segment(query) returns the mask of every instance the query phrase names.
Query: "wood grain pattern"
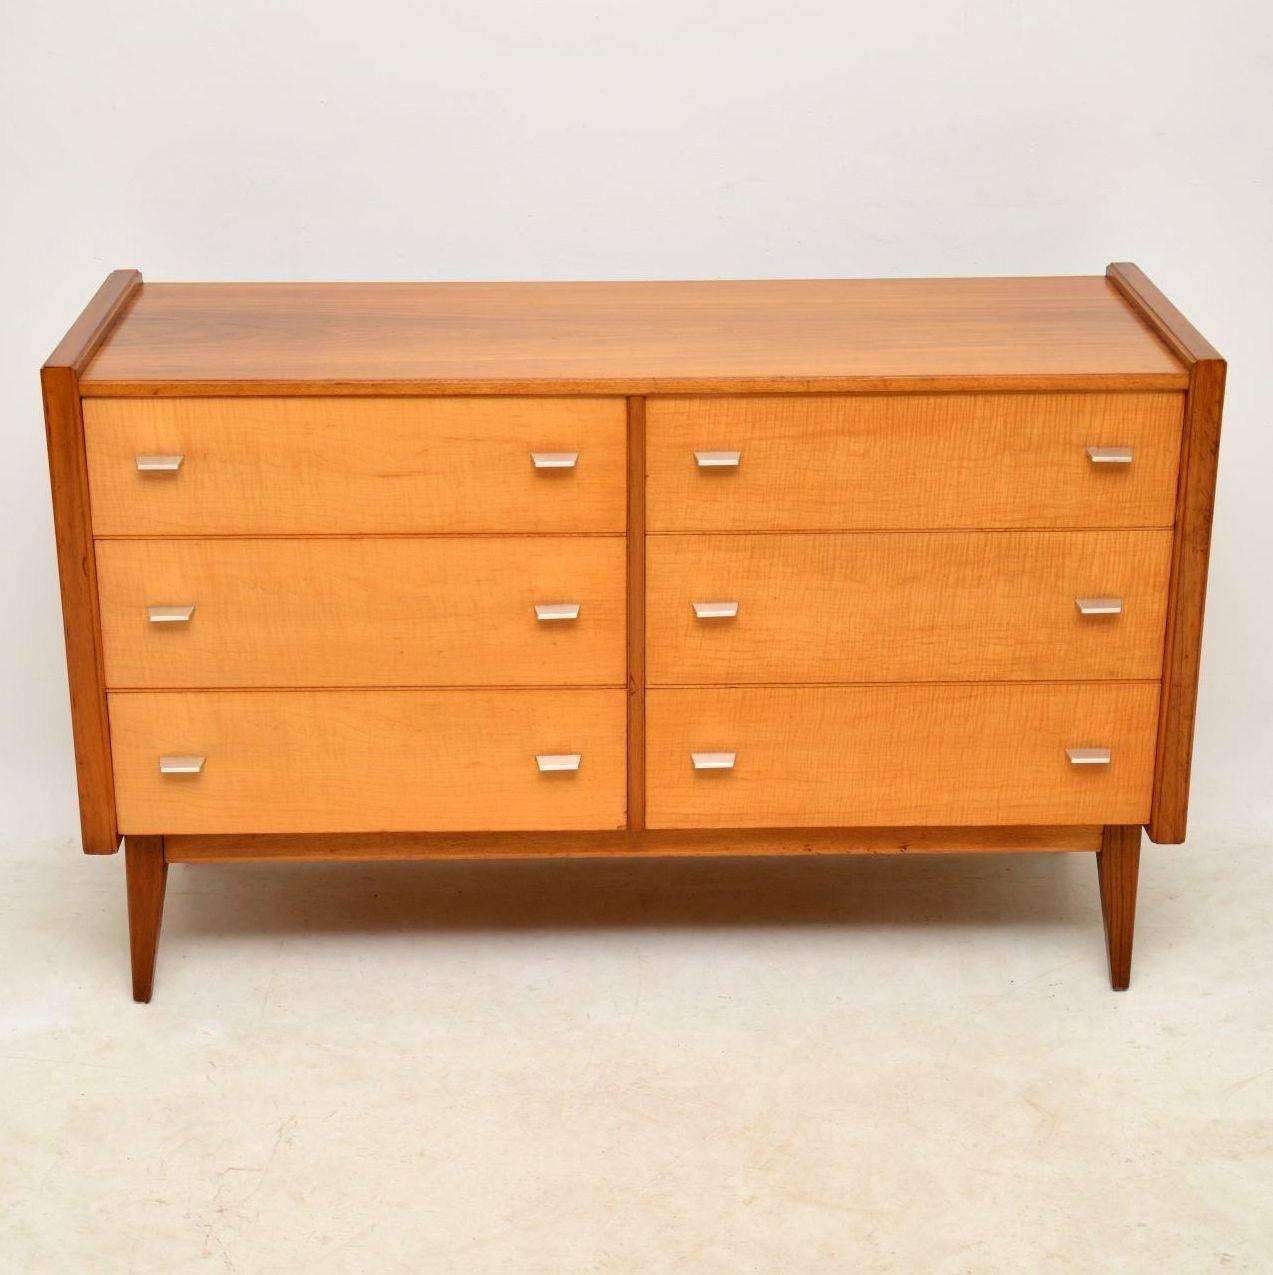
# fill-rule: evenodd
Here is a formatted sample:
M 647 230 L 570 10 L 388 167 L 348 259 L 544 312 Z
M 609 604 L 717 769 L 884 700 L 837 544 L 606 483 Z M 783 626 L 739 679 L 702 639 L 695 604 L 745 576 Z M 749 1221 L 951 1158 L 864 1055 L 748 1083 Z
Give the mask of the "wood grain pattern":
M 1168 528 L 1124 531 L 1024 532 L 923 532 L 739 535 L 667 535 L 650 537 L 648 548 L 648 677 L 651 685 L 993 680 L 1154 679 L 1160 677 L 1167 585 L 1173 538 Z M 1079 596 L 1118 596 L 1124 602 L 1121 616 L 1084 617 L 1075 606 Z M 740 610 L 734 619 L 697 619 L 693 600 L 735 600 Z
M 166 888 L 167 868 L 163 836 L 129 836 L 125 842 L 125 861 L 133 999 L 140 1004 L 151 1000 Z
M 119 824 L 124 834 L 557 829 L 616 829 L 624 824 L 626 695 L 619 690 L 286 691 L 128 692 L 110 694 Z M 205 755 L 205 771 L 197 776 L 160 775 L 157 758 L 168 753 Z M 536 753 L 582 753 L 581 769 L 574 773 L 539 774 Z
M 1215 349 L 1133 264 L 1112 264 L 1108 274 L 1148 324 L 1189 369 L 1176 514 L 1176 537 L 1170 588 L 1154 796 L 1147 828 L 1150 838 L 1157 843 L 1180 843 L 1185 839 L 1208 566 L 1227 364 Z
M 620 399 L 274 399 L 88 400 L 84 406 L 95 535 L 131 535 L 395 533 L 623 533 L 625 524 L 625 402 Z M 183 454 L 186 462 L 177 474 L 138 474 L 133 458 L 139 453 Z M 577 469 L 535 470 L 531 451 L 579 451 Z
M 81 372 L 138 291 L 142 278 L 137 271 L 113 271 L 42 367 L 41 378 L 63 616 L 82 845 L 87 853 L 114 853 L 120 844 L 115 819 L 109 731 L 98 612 L 97 579 L 91 539 L 91 519 L 79 382 Z
M 1151 789 L 1158 692 L 1155 683 L 1104 683 L 891 685 L 782 688 L 650 689 L 647 695 L 647 823 L 650 828 L 835 826 L 1138 822 L 1147 814 Z M 1109 746 L 1114 759 L 1109 766 L 1072 766 L 1064 751 L 1070 747 Z M 733 770 L 694 771 L 691 751 L 735 751 Z
M 1172 525 L 1184 398 L 1180 394 L 954 395 L 671 398 L 651 400 L 647 406 L 648 526 L 652 532 L 1151 526 Z M 738 469 L 699 469 L 693 454 L 697 450 L 741 450 Z M 1132 465 L 1092 465 L 1087 446 L 1133 446 Z
M 349 284 L 147 284 L 124 325 L 101 350 L 84 379 L 85 392 L 98 395 L 350 393 L 645 393 L 714 391 L 951 388 L 1184 388 L 1184 369 L 1136 319 L 1116 289 L 1100 276 L 1071 278 L 531 283 Z
M 1137 825 L 1113 825 L 1104 828 L 1101 848 L 1096 854 L 1103 920 L 1106 936 L 1111 985 L 1114 990 L 1125 990 L 1129 987 L 1141 843 L 1141 828 Z
M 601 685 L 623 687 L 626 673 L 625 541 L 618 537 L 358 538 L 103 540 L 96 545 L 107 683 L 114 688 Z M 188 624 L 148 623 L 147 606 L 195 604 L 195 614 Z M 579 603 L 577 621 L 537 621 L 536 603 Z
M 634 397 L 628 405 L 628 513 L 627 572 L 627 685 L 628 701 L 627 734 L 628 769 L 627 774 L 627 829 L 637 832 L 645 827 L 645 764 L 646 602 L 645 469 L 645 401 Z
M 390 860 L 469 858 L 663 857 L 686 856 L 735 857 L 789 855 L 987 853 L 1095 851 L 1101 847 L 1101 826 L 1029 826 L 793 829 L 651 830 L 579 833 L 357 834 L 309 835 L 261 834 L 238 836 L 177 835 L 165 839 L 167 857 L 173 862 L 332 860 Z

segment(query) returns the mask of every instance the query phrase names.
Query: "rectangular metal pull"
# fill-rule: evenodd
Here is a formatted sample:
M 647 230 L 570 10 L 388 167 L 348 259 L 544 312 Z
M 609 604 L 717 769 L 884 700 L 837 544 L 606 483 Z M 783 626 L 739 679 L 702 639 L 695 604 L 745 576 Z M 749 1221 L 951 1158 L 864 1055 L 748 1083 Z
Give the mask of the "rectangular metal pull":
M 182 623 L 189 622 L 195 611 L 195 607 L 192 603 L 188 605 L 170 605 L 148 606 L 147 615 L 149 622 L 153 624 L 166 623 Z
M 151 454 L 135 455 L 136 468 L 139 472 L 148 473 L 171 473 L 180 470 L 184 462 L 184 455 L 178 454 L 167 455 Z
M 739 605 L 737 601 L 693 601 L 692 606 L 696 617 L 700 619 L 727 618 L 733 618 L 737 616 Z
M 694 454 L 698 468 L 735 468 L 740 465 L 741 455 L 740 451 L 717 450 L 713 451 L 696 450 Z
M 1129 447 L 1107 447 L 1089 446 L 1086 450 L 1090 460 L 1093 464 L 1130 464 L 1133 459 L 1133 449 Z
M 736 756 L 735 752 L 691 752 L 691 758 L 694 770 L 726 770 L 734 768 Z
M 1066 753 L 1071 765 L 1108 765 L 1111 761 L 1111 754 L 1110 749 L 1101 747 L 1085 747 L 1081 748 L 1067 748 Z
M 556 604 L 535 604 L 536 617 L 538 621 L 573 621 L 579 619 L 580 609 L 580 604 L 574 603 L 560 603 Z
M 1116 615 L 1121 614 L 1122 608 L 1122 599 L 1117 597 L 1081 597 L 1075 599 L 1076 606 L 1079 612 L 1085 616 Z
M 576 450 L 571 452 L 531 452 L 531 458 L 535 469 L 571 469 L 576 467 L 579 454 Z
M 201 773 L 205 764 L 205 757 L 193 755 L 164 755 L 159 758 L 159 769 L 161 774 L 170 775 L 192 775 Z
M 581 763 L 581 754 L 538 754 L 536 758 L 537 768 L 542 773 L 579 771 Z

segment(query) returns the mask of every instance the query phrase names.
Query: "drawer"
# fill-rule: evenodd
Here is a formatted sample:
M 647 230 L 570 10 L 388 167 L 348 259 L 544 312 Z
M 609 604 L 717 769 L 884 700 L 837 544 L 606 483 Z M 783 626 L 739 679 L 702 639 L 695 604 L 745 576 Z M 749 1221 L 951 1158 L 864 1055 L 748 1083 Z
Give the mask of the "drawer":
M 651 398 L 646 408 L 648 529 L 654 531 L 717 531 L 1170 526 L 1173 520 L 1184 397 L 1177 393 L 987 394 Z M 1132 449 L 1132 463 L 1098 463 L 1089 458 L 1088 447 Z M 739 453 L 737 467 L 697 464 L 697 451 Z
M 650 690 L 647 697 L 647 825 L 652 828 L 1143 823 L 1150 812 L 1159 688 L 1156 683 L 967 684 Z M 733 769 L 694 769 L 693 752 L 733 754 Z M 1108 747 L 1109 764 L 1073 764 L 1066 749 Z
M 566 537 L 187 539 L 98 540 L 96 548 L 107 686 L 111 688 L 494 685 L 624 685 L 626 676 L 626 542 L 622 537 Z M 195 607 L 189 619 L 149 619 L 150 607 Z M 536 607 L 578 605 L 578 619 L 540 618 Z
M 747 684 L 752 683 L 1087 679 L 1157 679 L 1161 671 L 1172 533 L 1169 529 L 1091 531 L 891 532 L 743 535 L 660 535 L 647 541 L 647 674 L 650 685 Z
M 119 828 L 123 834 L 287 832 L 614 829 L 625 823 L 625 692 L 621 690 L 328 691 L 119 692 L 108 696 Z M 161 755 L 197 755 L 206 759 L 199 774 L 161 774 Z M 539 755 L 580 754 L 579 770 L 539 771 Z
M 244 398 L 226 399 L 85 399 L 83 406 L 94 535 L 149 535 L 312 533 L 622 532 L 626 524 L 626 406 L 623 399 L 526 398 Z M 176 472 L 138 472 L 138 455 L 182 456 Z M 578 453 L 575 467 L 535 468 L 531 453 Z

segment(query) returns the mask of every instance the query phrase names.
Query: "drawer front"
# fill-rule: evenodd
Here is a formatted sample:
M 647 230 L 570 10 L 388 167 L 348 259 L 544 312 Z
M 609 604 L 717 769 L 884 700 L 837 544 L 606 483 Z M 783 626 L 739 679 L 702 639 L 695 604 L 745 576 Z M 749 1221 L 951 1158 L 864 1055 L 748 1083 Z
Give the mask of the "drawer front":
M 1173 524 L 1183 404 L 1180 393 L 651 398 L 646 406 L 648 526 L 651 531 L 729 531 L 1071 527 L 1163 527 Z M 1132 463 L 1098 463 L 1089 458 L 1087 448 L 1132 448 Z M 698 464 L 698 451 L 730 454 L 738 452 L 738 464 Z
M 1125 531 L 963 532 L 653 536 L 647 544 L 647 670 L 650 684 L 676 685 L 823 682 L 1091 679 L 1155 679 L 1160 677 L 1172 532 L 1146 529 Z
M 86 399 L 83 404 L 94 535 L 167 535 L 193 534 L 565 532 L 621 533 L 625 527 L 626 405 L 622 399 L 440 398 L 241 398 L 233 399 Z M 138 472 L 137 456 L 183 456 L 176 471 Z M 578 453 L 574 467 L 535 467 L 531 454 Z
M 653 690 L 647 696 L 647 825 L 654 828 L 1142 823 L 1149 814 L 1159 693 L 1157 683 L 1119 683 L 925 685 Z M 694 769 L 694 752 L 733 754 L 733 769 Z M 1068 748 L 1109 748 L 1107 765 L 1071 763 Z
M 625 542 L 621 537 L 299 538 L 275 539 L 101 540 L 96 547 L 107 685 L 112 688 L 517 685 L 625 685 Z M 578 619 L 541 618 L 537 608 L 578 605 Z M 190 617 L 150 618 L 150 607 L 195 607 Z
M 291 691 L 121 692 L 108 696 L 119 826 L 123 834 L 384 831 L 479 831 L 619 828 L 625 822 L 625 694 L 622 690 L 386 691 Z M 173 755 L 203 757 L 200 773 L 161 774 L 160 757 Z M 535 759 L 540 755 L 580 754 L 579 769 L 541 772 Z

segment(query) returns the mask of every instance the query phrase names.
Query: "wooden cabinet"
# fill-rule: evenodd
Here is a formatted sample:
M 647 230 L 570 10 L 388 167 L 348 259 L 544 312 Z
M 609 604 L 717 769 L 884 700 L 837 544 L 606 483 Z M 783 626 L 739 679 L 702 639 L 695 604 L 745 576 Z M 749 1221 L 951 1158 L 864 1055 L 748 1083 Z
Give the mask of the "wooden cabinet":
M 1114 986 L 1127 986 L 1140 827 L 1157 841 L 1183 840 L 1224 362 L 1134 266 L 1112 266 L 1104 278 L 649 284 L 164 285 L 114 273 L 42 369 L 85 850 L 127 849 L 135 995 L 149 999 L 166 867 L 172 861 L 505 854 L 684 854 L 1097 849 Z

